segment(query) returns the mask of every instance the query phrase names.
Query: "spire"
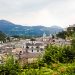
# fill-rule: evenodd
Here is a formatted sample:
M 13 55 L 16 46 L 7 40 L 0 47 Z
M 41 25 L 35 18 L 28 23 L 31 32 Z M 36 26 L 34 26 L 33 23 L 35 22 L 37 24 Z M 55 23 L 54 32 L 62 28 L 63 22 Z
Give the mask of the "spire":
M 43 34 L 43 37 L 46 37 L 45 31 Z
M 50 34 L 49 37 L 52 38 L 52 34 Z

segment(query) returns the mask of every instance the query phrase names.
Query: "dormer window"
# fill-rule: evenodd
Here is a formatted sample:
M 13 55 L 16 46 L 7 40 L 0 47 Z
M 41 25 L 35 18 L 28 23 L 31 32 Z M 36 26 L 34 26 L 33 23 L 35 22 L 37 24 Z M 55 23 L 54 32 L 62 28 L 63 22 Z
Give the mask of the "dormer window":
M 35 47 L 38 49 L 39 47 L 40 46 Z
M 43 48 L 40 48 L 41 51 L 43 51 Z
M 26 46 L 27 49 L 30 49 L 28 48 L 30 47 Z

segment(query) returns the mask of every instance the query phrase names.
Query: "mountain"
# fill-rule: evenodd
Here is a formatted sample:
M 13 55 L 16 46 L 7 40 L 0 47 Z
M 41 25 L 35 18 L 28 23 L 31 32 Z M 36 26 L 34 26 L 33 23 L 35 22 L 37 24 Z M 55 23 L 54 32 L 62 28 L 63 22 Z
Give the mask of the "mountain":
M 7 33 L 6 34 L 11 36 L 12 35 L 24 35 L 37 36 L 42 36 L 44 32 L 45 33 L 48 35 L 51 34 L 54 34 L 62 31 L 63 29 L 61 27 L 55 26 L 48 27 L 40 26 L 27 26 L 17 25 L 11 22 L 4 20 L 0 20 L 0 31 L 5 32 L 3 33 Z

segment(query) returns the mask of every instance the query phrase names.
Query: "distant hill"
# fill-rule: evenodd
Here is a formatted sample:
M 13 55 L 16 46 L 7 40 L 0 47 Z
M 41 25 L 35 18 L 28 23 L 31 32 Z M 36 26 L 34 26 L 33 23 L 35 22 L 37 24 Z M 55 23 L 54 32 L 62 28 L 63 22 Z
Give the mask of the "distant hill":
M 0 20 L 0 31 L 5 32 L 3 33 L 7 33 L 6 34 L 11 36 L 12 35 L 24 35 L 37 36 L 42 36 L 44 32 L 45 33 L 48 35 L 51 34 L 54 34 L 62 31 L 63 29 L 61 27 L 55 26 L 48 27 L 40 26 L 27 26 L 17 25 L 8 21 L 4 20 Z

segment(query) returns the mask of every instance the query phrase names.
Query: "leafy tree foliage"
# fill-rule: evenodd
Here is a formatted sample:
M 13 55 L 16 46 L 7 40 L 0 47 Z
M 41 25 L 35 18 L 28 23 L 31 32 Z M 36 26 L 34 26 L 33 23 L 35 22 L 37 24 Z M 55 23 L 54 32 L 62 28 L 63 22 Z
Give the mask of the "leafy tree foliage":
M 48 64 L 52 63 L 53 62 L 54 63 L 59 62 L 64 63 L 73 62 L 73 61 L 75 58 L 75 50 L 71 47 L 73 46 L 59 46 L 61 47 L 51 45 L 47 47 L 45 53 L 43 57 L 44 62 Z
M 6 35 L 4 33 L 0 31 L 0 41 L 6 42 L 4 41 L 6 41 Z
M 57 35 L 57 37 L 65 39 L 67 34 L 67 32 L 65 31 L 61 31 L 63 32 L 59 32 Z
M 16 63 L 13 57 L 14 56 L 8 56 L 6 61 L 5 64 L 0 65 L 0 75 L 18 75 L 18 72 L 19 74 L 21 69 L 19 63 L 17 61 Z
M 56 62 L 58 60 L 59 52 L 60 52 L 57 46 L 55 46 L 49 45 L 46 49 L 43 59 L 45 63 L 49 64 L 51 62 Z

